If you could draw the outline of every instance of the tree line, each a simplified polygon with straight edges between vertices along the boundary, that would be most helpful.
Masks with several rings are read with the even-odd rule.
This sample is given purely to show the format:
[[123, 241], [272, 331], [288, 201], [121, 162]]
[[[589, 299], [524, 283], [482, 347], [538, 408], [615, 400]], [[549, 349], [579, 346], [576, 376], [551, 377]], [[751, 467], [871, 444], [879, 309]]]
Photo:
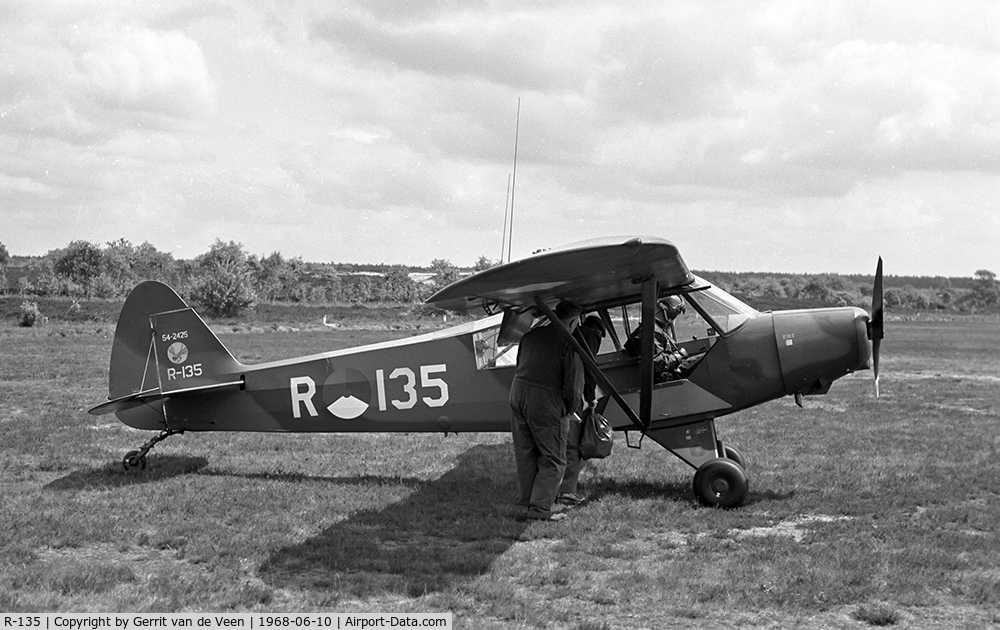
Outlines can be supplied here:
[[[753, 273], [745, 274], [703, 274], [709, 280], [727, 290], [752, 301], [774, 305], [781, 308], [795, 308], [795, 302], [816, 306], [871, 306], [873, 277], [830, 274], [809, 275], [805, 274], [779, 275]], [[883, 294], [885, 307], [891, 309], [951, 311], [971, 313], [997, 310], [1000, 306], [1000, 286], [993, 271], [979, 269], [972, 278], [897, 278], [889, 276], [885, 277]]]
[[[37, 258], [12, 259], [5, 246], [0, 242], [0, 292], [25, 298], [48, 297], [122, 299], [139, 282], [150, 279], [164, 282], [214, 315], [230, 316], [255, 307], [258, 302], [371, 303], [421, 303], [436, 290], [458, 279], [463, 271], [446, 259], [434, 259], [427, 268], [412, 269], [402, 265], [365, 265], [304, 262], [300, 257], [286, 258], [279, 252], [259, 256], [246, 251], [242, 244], [216, 240], [208, 251], [191, 260], [178, 260], [147, 242], [135, 246], [124, 238], [103, 245], [77, 240]], [[472, 271], [489, 268], [495, 263], [482, 256]]]
[[[81, 239], [36, 258], [13, 259], [0, 242], [0, 292], [23, 297], [50, 297], [122, 299], [139, 282], [150, 279], [164, 282], [214, 315], [231, 316], [252, 308], [259, 302], [366, 303], [421, 303], [435, 291], [458, 279], [463, 273], [481, 271], [497, 263], [482, 255], [471, 269], [461, 269], [445, 259], [433, 259], [427, 268], [412, 268], [400, 265], [364, 265], [304, 262], [301, 258], [286, 258], [278, 252], [260, 256], [247, 252], [239, 242], [216, 240], [208, 251], [191, 260], [178, 260], [147, 242], [136, 245], [122, 238], [102, 246]], [[791, 308], [801, 305], [871, 306], [871, 278], [865, 276], [699, 272], [706, 279], [760, 307]], [[1000, 309], [1000, 286], [993, 272], [980, 268], [971, 279], [886, 278], [885, 299], [886, 308], [972, 312], [990, 311]]]

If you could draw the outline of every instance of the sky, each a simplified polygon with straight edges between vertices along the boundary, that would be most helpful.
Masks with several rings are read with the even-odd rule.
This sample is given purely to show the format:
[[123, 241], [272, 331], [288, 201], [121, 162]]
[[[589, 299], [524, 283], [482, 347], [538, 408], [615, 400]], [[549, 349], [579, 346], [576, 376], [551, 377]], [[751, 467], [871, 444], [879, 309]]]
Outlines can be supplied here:
[[561, 0], [526, 3], [501, 1], [169, 0], [165, 2], [0, 0], [0, 241], [12, 255], [40, 255], [76, 240], [148, 242], [178, 258], [193, 258], [220, 239], [262, 256], [276, 251], [308, 261], [425, 265], [440, 258], [462, 267], [502, 256], [507, 198], [513, 196], [512, 256], [602, 236], [649, 235], [672, 240], [693, 270], [871, 274], [880, 255], [889, 275], [972, 276], [979, 268], [1000, 272], [1000, 23], [1000, 2], [913, 1], [666, 2]]

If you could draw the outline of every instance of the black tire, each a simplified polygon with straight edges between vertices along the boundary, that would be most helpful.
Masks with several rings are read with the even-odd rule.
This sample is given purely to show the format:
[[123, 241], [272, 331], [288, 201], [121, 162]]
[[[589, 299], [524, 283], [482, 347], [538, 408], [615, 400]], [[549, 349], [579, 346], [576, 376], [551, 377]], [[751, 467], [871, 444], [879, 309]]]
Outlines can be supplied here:
[[693, 483], [693, 489], [698, 501], [702, 504], [710, 507], [729, 508], [737, 507], [745, 502], [748, 495], [749, 484], [743, 468], [733, 460], [725, 458], [716, 458], [706, 462], [699, 467], [694, 476]]
[[746, 464], [745, 459], [737, 449], [725, 443], [723, 447], [725, 458], [729, 459], [740, 465], [740, 467], [746, 470]]
[[145, 455], [141, 455], [139, 451], [128, 451], [122, 461], [124, 471], [133, 473], [142, 471], [146, 469], [147, 463]]

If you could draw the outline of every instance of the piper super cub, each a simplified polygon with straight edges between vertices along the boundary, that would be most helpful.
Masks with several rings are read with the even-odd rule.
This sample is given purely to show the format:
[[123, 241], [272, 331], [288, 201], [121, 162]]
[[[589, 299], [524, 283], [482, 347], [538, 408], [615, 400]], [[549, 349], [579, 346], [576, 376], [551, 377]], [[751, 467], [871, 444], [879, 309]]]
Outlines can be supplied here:
[[[245, 365], [236, 360], [194, 310], [166, 285], [148, 280], [136, 286], [124, 303], [112, 345], [108, 401], [89, 410], [93, 415], [113, 412], [127, 426], [160, 433], [122, 459], [126, 471], [144, 470], [148, 451], [165, 438], [188, 431], [320, 432], [493, 432], [510, 430], [509, 392], [520, 337], [534, 325], [554, 325], [567, 335], [599, 385], [598, 410], [620, 431], [640, 431], [694, 468], [693, 487], [697, 500], [709, 506], [732, 507], [745, 502], [749, 486], [741, 454], [718, 438], [715, 419], [780, 397], [825, 394], [834, 380], [857, 370], [874, 368], [877, 393], [879, 344], [883, 336], [881, 259], [876, 273], [871, 315], [855, 307], [760, 312], [690, 272], [674, 244], [657, 237], [602, 239], [574, 244], [482, 271], [443, 288], [428, 299], [429, 304], [457, 312], [483, 311], [484, 319], [409, 338], [257, 365]], [[668, 375], [657, 370], [654, 344], [658, 303], [677, 295], [689, 309], [677, 322], [677, 345], [686, 359]], [[602, 321], [607, 334], [596, 356], [581, 346], [551, 311], [560, 300], [571, 300]]]

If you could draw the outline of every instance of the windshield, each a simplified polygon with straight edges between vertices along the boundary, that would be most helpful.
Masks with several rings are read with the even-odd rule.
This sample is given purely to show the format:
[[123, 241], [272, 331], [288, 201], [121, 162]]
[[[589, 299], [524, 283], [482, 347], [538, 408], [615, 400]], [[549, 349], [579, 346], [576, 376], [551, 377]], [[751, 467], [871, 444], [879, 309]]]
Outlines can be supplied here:
[[685, 297], [694, 303], [710, 320], [720, 334], [725, 334], [731, 332], [756, 315], [758, 311], [713, 285], [706, 289], [688, 293]]

